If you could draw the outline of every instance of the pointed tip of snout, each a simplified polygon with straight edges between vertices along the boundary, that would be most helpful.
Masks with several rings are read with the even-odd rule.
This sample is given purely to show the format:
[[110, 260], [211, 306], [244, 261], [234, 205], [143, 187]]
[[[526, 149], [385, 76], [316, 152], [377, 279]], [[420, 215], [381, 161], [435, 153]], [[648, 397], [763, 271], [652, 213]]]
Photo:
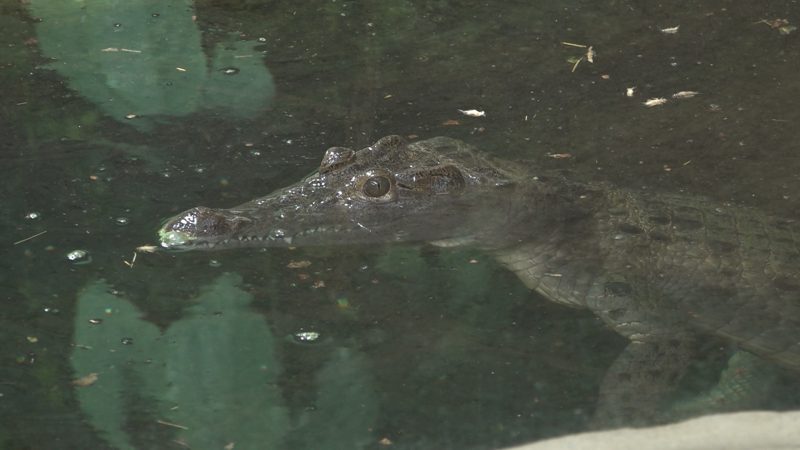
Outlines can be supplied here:
[[165, 220], [158, 232], [159, 241], [162, 248], [168, 250], [177, 250], [184, 249], [205, 232], [209, 222], [209, 217], [216, 217], [212, 209], [204, 207], [195, 207], [170, 218]]
[[[251, 223], [252, 219], [243, 215], [241, 211], [221, 209], [214, 209], [200, 206], [193, 208], [166, 220], [158, 232], [160, 246], [166, 250], [210, 249], [222, 244], [237, 241], [243, 241], [245, 236], [241, 234], [244, 227]], [[252, 240], [251, 236], [247, 236], [248, 240]]]
[[191, 241], [191, 235], [185, 232], [172, 230], [165, 228], [163, 228], [158, 231], [160, 245], [163, 249], [170, 250], [176, 250], [181, 248]]

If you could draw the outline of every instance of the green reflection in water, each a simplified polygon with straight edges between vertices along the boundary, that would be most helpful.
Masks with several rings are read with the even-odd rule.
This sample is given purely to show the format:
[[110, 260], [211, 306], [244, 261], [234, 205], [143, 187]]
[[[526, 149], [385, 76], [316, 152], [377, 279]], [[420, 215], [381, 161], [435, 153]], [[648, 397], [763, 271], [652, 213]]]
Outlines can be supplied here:
[[66, 79], [70, 87], [99, 107], [112, 118], [144, 129], [168, 117], [184, 116], [203, 109], [219, 110], [228, 115], [242, 118], [254, 115], [269, 105], [275, 90], [272, 78], [262, 61], [260, 52], [254, 49], [257, 42], [240, 41], [235, 34], [214, 47], [209, 56], [205, 54], [201, 45], [201, 34], [193, 18], [194, 10], [192, 1], [163, 2], [156, 0], [103, 1], [95, 0], [56, 2], [45, 0], [31, 0], [30, 12], [43, 20], [37, 26], [37, 38], [43, 55], [54, 60], [48, 65]]
[[248, 309], [253, 297], [241, 289], [239, 275], [224, 274], [203, 290], [185, 317], [162, 330], [141, 318], [141, 312], [127, 301], [112, 294], [109, 285], [102, 281], [91, 283], [79, 296], [75, 339], [76, 347], [71, 357], [72, 366], [79, 376], [97, 374], [97, 382], [76, 389], [81, 408], [91, 423], [115, 448], [150, 448], [175, 440], [199, 449], [218, 449], [233, 443], [238, 448], [282, 448], [287, 439], [303, 445], [292, 448], [314, 448], [315, 444], [325, 442], [337, 448], [357, 448], [374, 440], [370, 431], [376, 412], [373, 390], [361, 356], [349, 349], [335, 349], [316, 377], [317, 402], [313, 410], [298, 414], [293, 425], [279, 385], [282, 369], [276, 349], [276, 342], [263, 316]]

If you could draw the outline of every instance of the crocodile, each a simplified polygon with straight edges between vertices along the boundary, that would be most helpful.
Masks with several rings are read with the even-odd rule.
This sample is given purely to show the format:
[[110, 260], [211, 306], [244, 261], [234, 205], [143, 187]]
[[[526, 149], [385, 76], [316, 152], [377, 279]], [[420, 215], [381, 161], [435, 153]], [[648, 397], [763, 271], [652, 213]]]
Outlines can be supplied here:
[[195, 207], [167, 220], [159, 232], [161, 247], [172, 250], [206, 250], [242, 247], [317, 246], [398, 242], [427, 242], [441, 246], [473, 246], [486, 252], [516, 274], [527, 287], [550, 300], [571, 307], [588, 309], [630, 342], [604, 375], [597, 410], [629, 419], [663, 400], [690, 365], [700, 344], [713, 335], [757, 356], [800, 372], [800, 222], [762, 214], [758, 209], [731, 206], [700, 197], [617, 188], [607, 184], [575, 181], [559, 172], [543, 171], [533, 165], [494, 158], [457, 139], [438, 137], [410, 143], [398, 136], [388, 136], [359, 151], [337, 146], [326, 150], [319, 169], [295, 184], [230, 209]]

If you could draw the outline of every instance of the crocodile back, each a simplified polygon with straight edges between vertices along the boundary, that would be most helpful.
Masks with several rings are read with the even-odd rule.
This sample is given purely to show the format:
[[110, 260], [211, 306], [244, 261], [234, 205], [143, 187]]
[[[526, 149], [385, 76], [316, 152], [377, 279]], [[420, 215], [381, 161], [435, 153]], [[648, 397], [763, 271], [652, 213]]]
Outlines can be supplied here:
[[[724, 337], [755, 353], [800, 370], [800, 224], [794, 221], [767, 216], [755, 209], [722, 205], [702, 198], [674, 195], [645, 195], [619, 190], [608, 191], [609, 207], [595, 218], [605, 273], [621, 277], [632, 287], [629, 300], [638, 302], [635, 308], [656, 328], [677, 329], [687, 326]], [[607, 287], [586, 305], [603, 310], [603, 301], [611, 295]]]
[[498, 261], [517, 274], [526, 285], [550, 300], [569, 306], [590, 309], [615, 330], [635, 342], [662, 341], [693, 334], [704, 333], [720, 336], [752, 352], [800, 371], [800, 223], [768, 216], [754, 209], [722, 205], [703, 198], [627, 191], [603, 185], [587, 188], [578, 201], [593, 204], [592, 213], [561, 220], [559, 225], [546, 233], [536, 224], [525, 240], [513, 246], [492, 250]]

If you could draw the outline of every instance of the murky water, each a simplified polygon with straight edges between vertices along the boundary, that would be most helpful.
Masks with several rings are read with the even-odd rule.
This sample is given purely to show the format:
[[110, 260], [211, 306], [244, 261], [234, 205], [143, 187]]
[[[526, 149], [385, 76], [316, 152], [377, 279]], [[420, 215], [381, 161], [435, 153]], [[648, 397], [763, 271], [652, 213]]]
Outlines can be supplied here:
[[[626, 344], [590, 314], [553, 305], [527, 290], [516, 278], [479, 251], [430, 248], [424, 245], [172, 254], [135, 252], [138, 246], [153, 244], [161, 220], [194, 205], [232, 206], [293, 182], [316, 168], [325, 148], [335, 145], [363, 146], [388, 133], [412, 137], [453, 136], [503, 157], [528, 160], [579, 179], [703, 196], [758, 208], [777, 216], [800, 220], [800, 160], [797, 153], [800, 86], [800, 3], [793, 1], [732, 2], [564, 1], [560, 2], [256, 1], [0, 1], [0, 123], [3, 179], [2, 326], [0, 377], [0, 444], [5, 448], [311, 448], [489, 449], [587, 429], [604, 372]], [[797, 376], [780, 371], [765, 376], [771, 387], [753, 408], [788, 409], [798, 406]], [[712, 386], [726, 361], [728, 349], [720, 348], [695, 365], [676, 401]], [[664, 97], [667, 103], [647, 108], [644, 101]], [[486, 113], [480, 118], [459, 113], [470, 108]], [[700, 94], [672, 99], [681, 90]]]

